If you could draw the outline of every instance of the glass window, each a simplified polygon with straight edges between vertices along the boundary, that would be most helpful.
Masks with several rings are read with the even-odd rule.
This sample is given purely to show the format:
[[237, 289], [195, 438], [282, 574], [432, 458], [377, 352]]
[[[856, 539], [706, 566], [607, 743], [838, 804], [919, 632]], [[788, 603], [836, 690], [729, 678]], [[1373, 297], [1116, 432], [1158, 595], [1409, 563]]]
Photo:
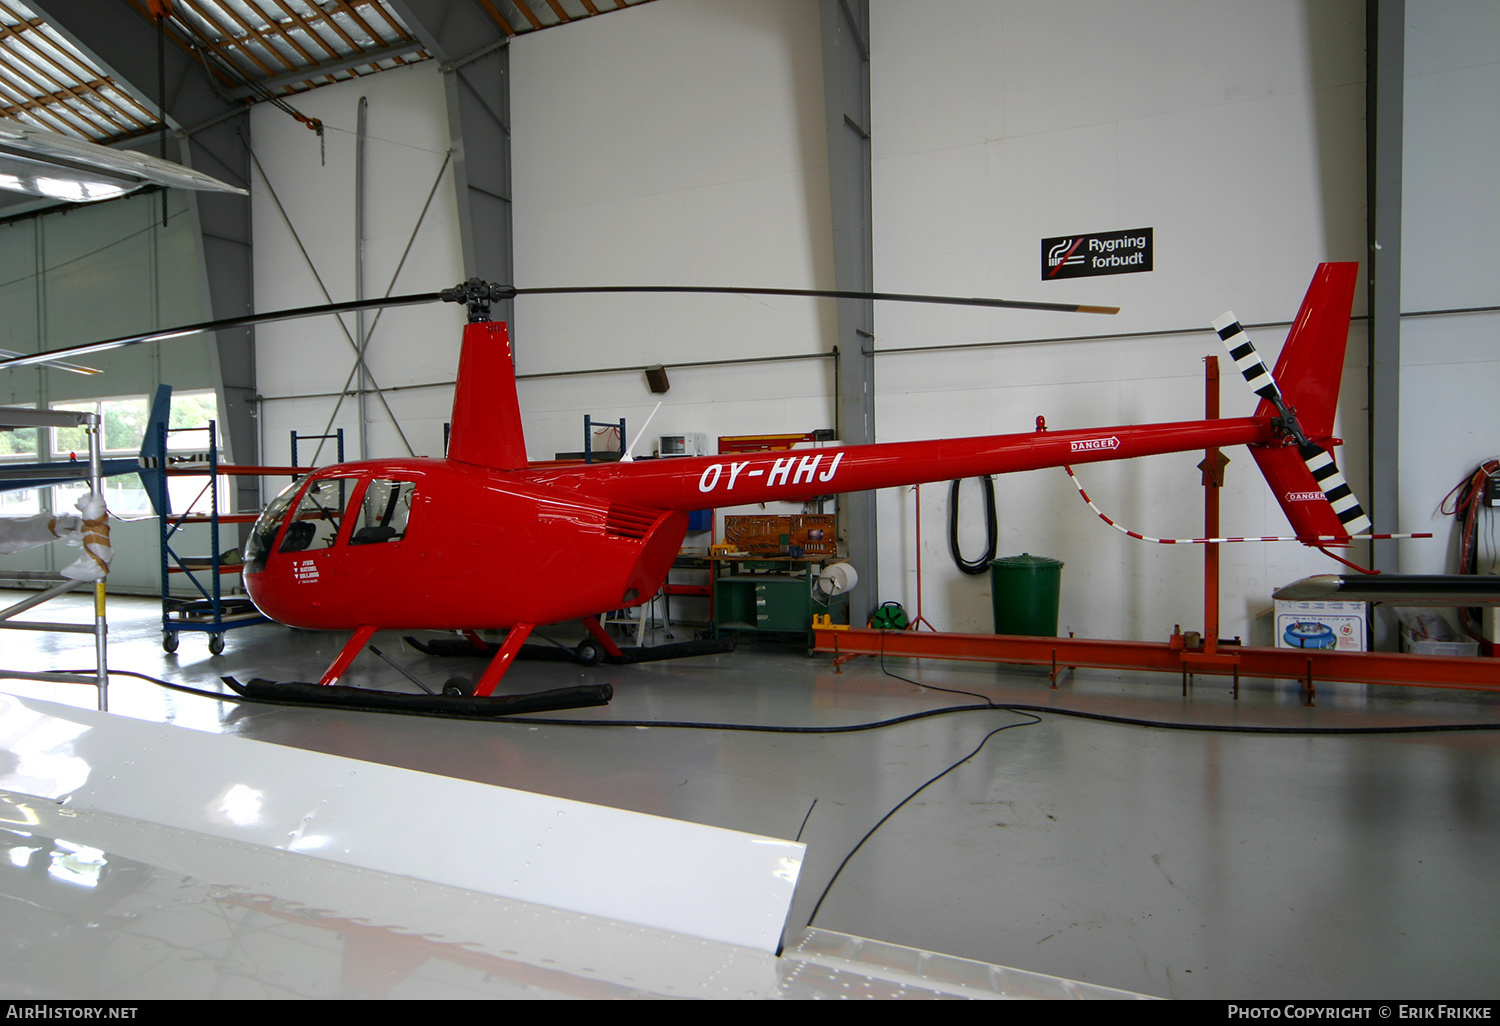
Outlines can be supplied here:
[[357, 481], [352, 478], [326, 478], [313, 481], [306, 490], [284, 535], [280, 551], [286, 553], [318, 550], [331, 547], [337, 539], [349, 491]]
[[[50, 441], [51, 459], [87, 459], [89, 448], [85, 430], [82, 426], [66, 428], [55, 427], [50, 429]], [[55, 410], [80, 411], [98, 413], [99, 401], [85, 401], [83, 402], [53, 403], [50, 408]]]
[[[167, 437], [167, 449], [175, 451], [201, 452], [207, 450], [208, 436], [206, 431], [182, 430], [206, 428], [209, 423], [219, 421], [216, 392], [210, 391], [197, 392], [173, 392], [168, 425], [171, 430]], [[216, 435], [221, 448], [224, 441], [223, 425], [219, 423]]]
[[37, 457], [37, 429], [33, 427], [0, 430], [0, 459], [34, 461]]
[[256, 573], [264, 569], [266, 559], [274, 542], [275, 536], [302, 481], [294, 481], [283, 489], [267, 506], [255, 523], [247, 543], [245, 562], [247, 572]]
[[381, 479], [375, 479], [370, 482], [361, 505], [360, 518], [349, 544], [371, 544], [396, 541], [403, 537], [408, 523], [414, 490], [413, 482]]
[[[212, 391], [197, 392], [174, 392], [171, 399], [166, 442], [169, 458], [175, 453], [200, 455], [205, 463], [209, 440], [208, 424], [216, 422], [215, 438], [220, 462], [224, 461], [223, 445], [225, 440], [222, 423], [218, 423], [217, 395]], [[205, 477], [191, 476], [169, 476], [166, 480], [172, 511], [176, 514], [188, 512], [206, 515], [212, 511], [212, 502], [208, 490], [209, 480]], [[231, 512], [231, 480], [221, 476], [217, 482], [219, 511]], [[137, 439], [137, 449], [142, 442]]]
[[[150, 416], [150, 404], [146, 395], [53, 403], [51, 409], [93, 412], [100, 416], [103, 427], [102, 457], [111, 459], [138, 454], [144, 442]], [[168, 422], [167, 449], [174, 453], [205, 453], [208, 447], [208, 423], [217, 419], [217, 395], [211, 391], [173, 392]], [[112, 512], [123, 517], [150, 516], [154, 511], [137, 474], [114, 476], [106, 479], [106, 502]], [[204, 476], [168, 477], [167, 487], [174, 516], [187, 512], [206, 514], [212, 510], [209, 480]], [[55, 428], [50, 430], [52, 459], [87, 459], [88, 444], [83, 428]], [[70, 512], [76, 499], [88, 490], [85, 482], [78, 482], [54, 487], [52, 509]], [[230, 482], [221, 478], [217, 483], [220, 512], [229, 512]]]
[[[6, 463], [28, 463], [37, 461], [38, 428], [0, 429], [0, 477], [4, 476]], [[39, 488], [0, 490], [0, 517], [22, 517], [41, 512]]]
[[[103, 442], [102, 455], [125, 455], [138, 453], [143, 440], [150, 406], [145, 395], [115, 398], [54, 403], [51, 409], [92, 412], [100, 415], [103, 428]], [[88, 443], [84, 427], [52, 428], [52, 451], [54, 457], [64, 459], [75, 455], [80, 459], [87, 459]]]
[[40, 490], [35, 488], [0, 491], [0, 517], [24, 517], [33, 515], [42, 511], [39, 496]]

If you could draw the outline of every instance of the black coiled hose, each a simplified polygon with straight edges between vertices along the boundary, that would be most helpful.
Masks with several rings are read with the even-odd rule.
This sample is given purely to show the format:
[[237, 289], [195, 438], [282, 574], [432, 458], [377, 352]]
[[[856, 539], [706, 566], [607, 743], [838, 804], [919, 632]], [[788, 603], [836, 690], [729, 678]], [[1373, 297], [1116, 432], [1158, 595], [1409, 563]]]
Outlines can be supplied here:
[[984, 489], [984, 499], [987, 522], [987, 545], [984, 555], [977, 561], [966, 561], [960, 551], [958, 536], [959, 497], [962, 480], [955, 480], [950, 483], [949, 506], [949, 531], [948, 536], [950, 552], [958, 568], [967, 575], [976, 576], [985, 573], [990, 563], [995, 559], [998, 541], [998, 530], [993, 477], [986, 476], [981, 479]]

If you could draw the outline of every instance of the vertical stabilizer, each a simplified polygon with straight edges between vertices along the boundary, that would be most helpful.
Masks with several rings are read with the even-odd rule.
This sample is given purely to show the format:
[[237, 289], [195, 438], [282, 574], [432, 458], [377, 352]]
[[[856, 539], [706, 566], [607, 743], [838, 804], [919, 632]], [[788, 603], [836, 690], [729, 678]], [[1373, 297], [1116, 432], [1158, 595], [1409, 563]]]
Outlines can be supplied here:
[[[1293, 408], [1304, 431], [1311, 440], [1323, 444], [1332, 433], [1340, 386], [1352, 304], [1358, 276], [1358, 262], [1320, 264], [1277, 360], [1274, 376], [1288, 405]], [[1258, 416], [1275, 416], [1277, 411], [1271, 401], [1263, 400], [1256, 412]]]
[[467, 324], [464, 330], [447, 457], [457, 461], [499, 469], [518, 469], [526, 467], [527, 461], [507, 323], [486, 321]]
[[[1357, 284], [1358, 263], [1322, 263], [1316, 272], [1276, 364], [1274, 378], [1285, 404], [1292, 410], [1309, 444], [1301, 445], [1251, 446], [1251, 452], [1297, 535], [1305, 540], [1342, 541], [1371, 527], [1335, 464], [1330, 452], [1354, 292]], [[1256, 416], [1273, 417], [1279, 414], [1274, 402], [1264, 394]]]
[[163, 516], [171, 513], [165, 478], [165, 468], [161, 464], [165, 451], [165, 432], [170, 426], [170, 415], [172, 386], [161, 383], [156, 392], [147, 419], [143, 442], [138, 458], [142, 485], [156, 513]]

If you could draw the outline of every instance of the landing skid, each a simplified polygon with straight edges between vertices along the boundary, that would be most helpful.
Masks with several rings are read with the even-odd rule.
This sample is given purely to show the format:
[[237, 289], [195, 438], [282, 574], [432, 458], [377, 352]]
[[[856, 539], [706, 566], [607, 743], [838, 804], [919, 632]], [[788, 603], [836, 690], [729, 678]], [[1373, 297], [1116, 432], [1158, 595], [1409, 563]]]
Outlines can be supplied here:
[[[599, 661], [613, 665], [619, 665], [724, 653], [735, 650], [734, 639], [705, 639], [653, 646], [619, 648], [617, 655], [605, 654]], [[480, 647], [466, 639], [439, 638], [423, 641], [408, 635], [404, 640], [415, 649], [425, 654], [443, 657], [490, 657], [499, 650], [499, 646], [481, 642]], [[516, 659], [559, 661], [585, 661], [576, 650], [529, 643], [519, 649]]]
[[243, 684], [232, 677], [221, 677], [236, 694], [248, 699], [286, 704], [400, 713], [485, 718], [605, 705], [612, 699], [612, 688], [607, 684], [572, 687], [530, 694], [501, 696], [459, 697], [377, 691], [338, 685], [328, 685], [303, 682], [277, 682], [256, 678]]
[[[437, 708], [450, 708], [453, 702], [476, 698], [489, 699], [533, 629], [531, 624], [519, 623], [511, 627], [503, 643], [497, 647], [488, 645], [471, 632], [466, 632], [471, 650], [490, 657], [489, 664], [477, 682], [461, 679], [450, 680], [443, 688], [443, 694], [414, 695], [341, 687], [338, 682], [378, 629], [371, 624], [356, 629], [316, 684], [293, 682], [251, 681], [275, 689], [275, 694], [267, 692], [258, 697], [323, 705], [332, 704], [366, 708], [402, 708], [414, 711], [427, 708], [424, 703], [435, 701], [441, 703]], [[607, 704], [613, 693], [606, 687], [602, 697], [586, 688], [564, 689], [525, 696], [502, 696], [497, 703], [526, 697], [545, 701], [552, 695], [563, 704], [535, 706], [535, 708], [573, 708], [585, 705]], [[590, 643], [616, 654], [620, 652], [594, 620], [589, 630], [600, 640]], [[385, 695], [378, 700], [360, 700], [360, 696]], [[294, 691], [302, 686], [312, 690], [305, 693]]]

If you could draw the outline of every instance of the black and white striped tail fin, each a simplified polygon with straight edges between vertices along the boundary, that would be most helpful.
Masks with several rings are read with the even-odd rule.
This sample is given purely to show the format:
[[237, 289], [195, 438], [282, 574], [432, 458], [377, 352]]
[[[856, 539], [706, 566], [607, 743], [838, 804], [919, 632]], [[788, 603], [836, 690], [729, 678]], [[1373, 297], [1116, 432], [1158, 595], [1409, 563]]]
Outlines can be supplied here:
[[1212, 320], [1212, 326], [1229, 351], [1232, 359], [1253, 391], [1264, 399], [1280, 405], [1281, 393], [1269, 371], [1250, 340], [1243, 330], [1235, 314], [1231, 310]]
[[1367, 533], [1372, 525], [1335, 463], [1331, 454], [1316, 444], [1309, 443], [1298, 447], [1301, 456], [1347, 532], [1351, 536]]

